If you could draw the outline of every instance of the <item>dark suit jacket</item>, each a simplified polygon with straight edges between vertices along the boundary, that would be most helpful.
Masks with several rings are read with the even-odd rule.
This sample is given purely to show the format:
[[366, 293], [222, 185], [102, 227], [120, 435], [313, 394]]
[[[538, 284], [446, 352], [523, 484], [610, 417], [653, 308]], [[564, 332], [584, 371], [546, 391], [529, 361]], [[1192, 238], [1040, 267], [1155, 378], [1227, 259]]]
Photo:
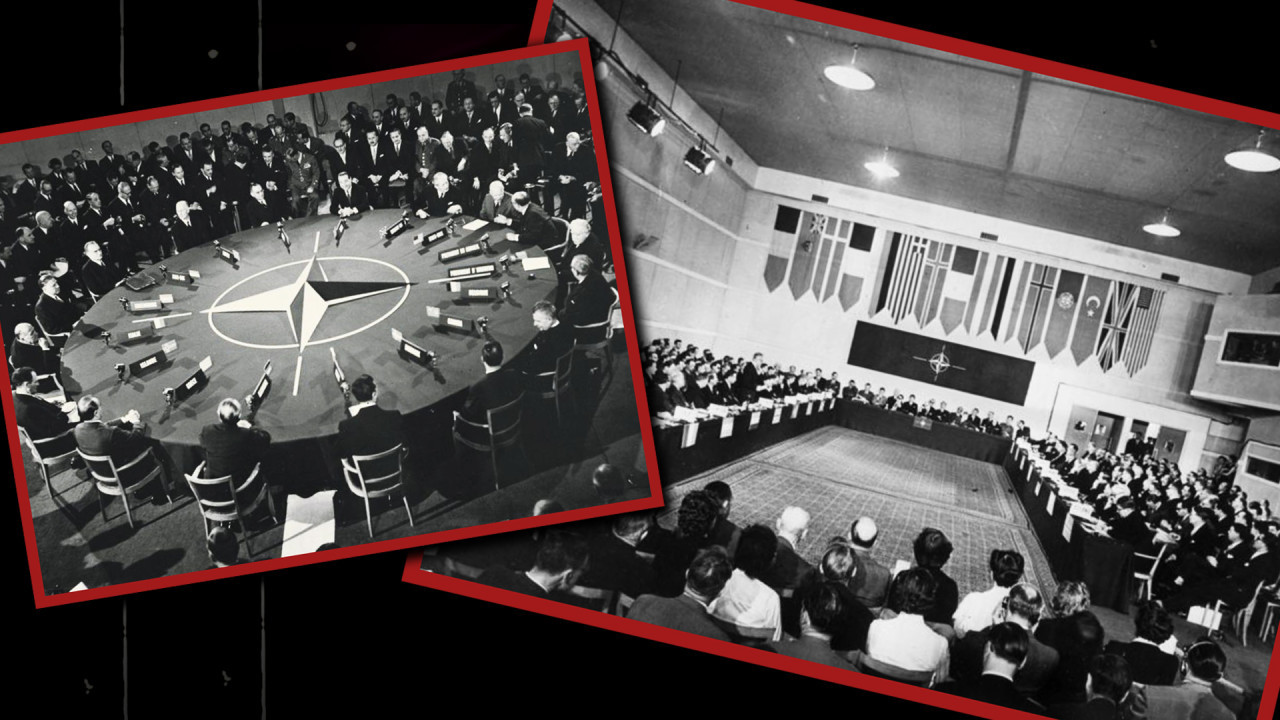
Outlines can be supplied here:
[[[1024, 695], [1034, 695], [1042, 689], [1056, 670], [1059, 663], [1059, 655], [1057, 651], [1032, 636], [1024, 665], [1015, 673], [1014, 682], [1016, 689]], [[989, 627], [979, 631], [971, 632], [955, 642], [952, 649], [951, 676], [961, 683], [976, 681], [982, 672], [983, 652], [991, 631]]]
[[578, 255], [586, 255], [592, 258], [598, 270], [603, 270], [611, 265], [611, 256], [604, 243], [591, 233], [581, 244], [574, 245], [571, 239], [564, 249], [560, 263], [566, 270], [566, 275], [572, 258]]
[[548, 597], [548, 593], [541, 586], [529, 579], [523, 570], [517, 571], [502, 567], [486, 569], [477, 579], [478, 582], [494, 587], [537, 597]]
[[1049, 707], [1049, 715], [1060, 720], [1119, 720], [1123, 717], [1120, 707], [1111, 700], [1101, 697], [1097, 697], [1084, 703], [1074, 703]]
[[528, 374], [537, 374], [555, 371], [556, 359], [573, 349], [575, 340], [572, 326], [564, 322], [560, 322], [548, 330], [538, 332], [534, 338], [529, 348], [525, 370]]
[[591, 273], [582, 282], [571, 286], [566, 297], [562, 320], [574, 325], [587, 325], [607, 320], [610, 307], [614, 304], [615, 297], [612, 289], [599, 273]]
[[531, 181], [540, 175], [545, 164], [544, 157], [549, 136], [549, 127], [545, 121], [531, 116], [521, 116], [513, 125], [512, 134], [515, 146], [515, 161], [522, 168], [521, 177]]
[[653, 592], [656, 586], [652, 566], [636, 554], [636, 549], [619, 539], [610, 531], [591, 537], [589, 567], [578, 582], [579, 586], [620, 591], [634, 598]]
[[510, 218], [514, 216], [515, 212], [512, 206], [510, 193], [504, 193], [503, 199], [499, 202], [495, 202], [492, 196], [486, 192], [482, 200], [478, 216], [480, 219], [491, 220], [500, 215]]
[[193, 213], [189, 216], [190, 226], [179, 220], [175, 220], [171, 223], [170, 228], [175, 244], [179, 252], [204, 244], [212, 239], [213, 233], [204, 215]]
[[363, 408], [356, 416], [344, 418], [339, 424], [338, 446], [339, 454], [343, 457], [349, 458], [355, 455], [374, 455], [390, 449], [398, 444], [403, 445], [405, 439], [403, 417], [399, 411], [385, 409], [375, 405]]
[[249, 199], [241, 203], [240, 208], [241, 227], [247, 229], [258, 227], [264, 224], [270, 224], [276, 222], [279, 218], [275, 210], [268, 204], [261, 203], [250, 197]]
[[234, 425], [228, 426], [220, 422], [206, 426], [202, 429], [200, 444], [205, 456], [206, 464], [204, 474], [205, 478], [216, 478], [233, 475], [237, 481], [247, 478], [253, 467], [263, 459], [271, 442], [271, 436], [266, 432], [257, 428], [244, 429]]
[[803, 635], [797, 639], [772, 643], [771, 647], [776, 652], [783, 655], [848, 670], [854, 670], [853, 665], [843, 656], [832, 650], [832, 646], [830, 642], [822, 638], [809, 635]]
[[777, 552], [773, 563], [760, 579], [775, 590], [791, 589], [798, 588], [805, 577], [813, 570], [813, 566], [799, 556], [791, 542], [787, 539], [780, 536], [777, 539]]
[[464, 418], [474, 423], [487, 423], [487, 411], [509, 403], [522, 393], [524, 388], [524, 379], [517, 373], [504, 368], [488, 374], [470, 387], [467, 399], [461, 412]]
[[946, 684], [941, 689], [973, 699], [1001, 706], [1033, 713], [1043, 714], [1043, 710], [1018, 692], [1011, 680], [1002, 676], [984, 674], [975, 681], [967, 683], [956, 683], [953, 688]]
[[525, 212], [521, 214], [517, 211], [514, 215], [510, 216], [512, 220], [511, 231], [518, 234], [520, 243], [525, 245], [534, 244], [545, 250], [560, 243], [563, 239], [548, 217], [546, 211], [535, 203], [530, 203]]
[[1145, 643], [1112, 641], [1105, 646], [1104, 653], [1122, 656], [1129, 664], [1132, 681], [1148, 685], [1173, 685], [1177, 680], [1181, 665], [1179, 659], [1175, 656], [1164, 652], [1154, 645]]
[[59, 356], [56, 350], [43, 350], [39, 345], [26, 343], [19, 341], [15, 337], [10, 346], [10, 359], [13, 368], [30, 367], [36, 374], [48, 374], [57, 372], [59, 368]]
[[849, 586], [857, 600], [867, 607], [885, 607], [891, 574], [888, 568], [881, 564], [872, 557], [869, 550], [865, 550], [851, 545], [858, 559], [858, 566], [856, 576], [850, 581]]
[[350, 195], [339, 186], [335, 185], [331, 199], [330, 212], [335, 215], [343, 208], [350, 207], [359, 211], [371, 210], [367, 192], [361, 184], [352, 184]]
[[[83, 422], [76, 426], [74, 434], [79, 449], [88, 455], [109, 456], [116, 464], [123, 464], [132, 460], [145, 450], [149, 442], [142, 428], [124, 423], [117, 419], [106, 423], [93, 421]], [[127, 474], [124, 479], [127, 484], [131, 481]]]
[[435, 187], [427, 188], [421, 199], [424, 203], [423, 207], [429, 216], [438, 217], [448, 215], [448, 208], [453, 205], [462, 206], [464, 201], [457, 188], [452, 187], [441, 197]]
[[721, 640], [730, 640], [728, 634], [713, 621], [707, 611], [695, 600], [682, 594], [673, 598], [660, 597], [655, 595], [643, 595], [636, 599], [626, 617], [659, 626]]
[[53, 334], [70, 332], [72, 326], [81, 316], [81, 311], [68, 302], [56, 300], [45, 294], [41, 293], [35, 304], [35, 314], [46, 332]]
[[33, 440], [38, 440], [53, 437], [62, 433], [72, 426], [68, 416], [53, 404], [40, 398], [16, 392], [13, 395], [17, 425], [25, 429]]
[[952, 625], [955, 611], [959, 603], [959, 594], [956, 582], [939, 569], [932, 569], [926, 568], [936, 581], [937, 587], [934, 608], [923, 616], [926, 621], [948, 625]]
[[92, 261], [86, 260], [81, 269], [80, 273], [83, 284], [94, 296], [100, 297], [114, 288], [120, 277], [117, 271], [108, 265], [96, 263]]

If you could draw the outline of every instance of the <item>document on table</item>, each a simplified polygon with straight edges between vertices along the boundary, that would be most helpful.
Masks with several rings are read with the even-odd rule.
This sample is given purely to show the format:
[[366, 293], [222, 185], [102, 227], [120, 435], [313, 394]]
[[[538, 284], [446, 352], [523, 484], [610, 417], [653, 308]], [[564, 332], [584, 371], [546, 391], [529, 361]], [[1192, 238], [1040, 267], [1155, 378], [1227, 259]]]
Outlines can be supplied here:
[[522, 266], [525, 271], [530, 271], [542, 269], [546, 269], [551, 267], [549, 259], [544, 256], [536, 257], [526, 258], [522, 260]]
[[488, 225], [488, 221], [481, 219], [476, 219], [463, 225], [463, 229], [467, 231], [473, 231], [484, 227]]

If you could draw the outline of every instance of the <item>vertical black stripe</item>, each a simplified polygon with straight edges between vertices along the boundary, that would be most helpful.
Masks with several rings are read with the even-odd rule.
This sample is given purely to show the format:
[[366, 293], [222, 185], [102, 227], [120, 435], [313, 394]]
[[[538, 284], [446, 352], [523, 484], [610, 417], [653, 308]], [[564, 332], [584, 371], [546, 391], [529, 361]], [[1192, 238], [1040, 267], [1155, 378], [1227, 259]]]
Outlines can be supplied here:
[[998, 338], [998, 329], [1000, 328], [1010, 285], [1016, 264], [1011, 257], [1005, 266], [995, 309], [990, 328], [992, 336]]
[[892, 238], [889, 250], [888, 260], [886, 264], [886, 272], [881, 289], [881, 292], [877, 302], [876, 313], [884, 309], [887, 303], [890, 292], [897, 255], [902, 237], [901, 233], [894, 232]]

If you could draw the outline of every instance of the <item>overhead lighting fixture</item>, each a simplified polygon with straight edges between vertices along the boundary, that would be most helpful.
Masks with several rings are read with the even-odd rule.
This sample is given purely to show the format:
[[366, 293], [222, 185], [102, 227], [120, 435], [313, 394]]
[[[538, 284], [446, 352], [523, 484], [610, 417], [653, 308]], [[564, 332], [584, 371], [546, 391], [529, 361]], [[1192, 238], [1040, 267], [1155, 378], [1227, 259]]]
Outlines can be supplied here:
[[703, 175], [709, 174], [714, 170], [716, 162], [715, 158], [705, 151], [705, 139], [700, 139], [700, 143], [698, 147], [691, 147], [685, 156], [684, 163], [688, 168], [696, 174]]
[[1255, 142], [1225, 155], [1225, 161], [1233, 167], [1242, 171], [1259, 173], [1280, 170], [1280, 159], [1268, 152], [1261, 149], [1262, 142], [1265, 129], [1260, 129]]
[[[667, 123], [658, 112], [646, 102], [637, 101], [627, 113], [627, 118], [635, 127], [649, 135], [655, 137], [663, 132]], [[652, 102], [652, 94], [650, 94], [648, 102]]]
[[1166, 210], [1160, 222], [1148, 224], [1143, 226], [1143, 230], [1148, 233], [1160, 237], [1180, 237], [1181, 231], [1168, 222], [1168, 210]]
[[831, 81], [843, 87], [858, 91], [866, 91], [875, 88], [875, 81], [870, 75], [856, 67], [856, 57], [858, 46], [854, 44], [854, 55], [849, 64], [836, 64], [828, 66], [824, 69], [824, 75]]
[[871, 161], [864, 163], [864, 167], [871, 172], [878, 178], [883, 179], [890, 179], [898, 177], [900, 173], [895, 167], [888, 162], [887, 146], [881, 159]]

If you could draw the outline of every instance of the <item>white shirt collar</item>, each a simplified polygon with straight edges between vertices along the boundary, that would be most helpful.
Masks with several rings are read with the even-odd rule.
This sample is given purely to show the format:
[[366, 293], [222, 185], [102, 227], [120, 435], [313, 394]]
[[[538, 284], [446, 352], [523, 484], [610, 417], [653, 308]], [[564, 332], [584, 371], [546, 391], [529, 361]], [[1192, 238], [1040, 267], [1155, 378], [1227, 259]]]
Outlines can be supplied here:
[[376, 400], [371, 400], [366, 402], [356, 404], [351, 406], [348, 411], [353, 418], [358, 415], [360, 411], [367, 407], [376, 405]]

